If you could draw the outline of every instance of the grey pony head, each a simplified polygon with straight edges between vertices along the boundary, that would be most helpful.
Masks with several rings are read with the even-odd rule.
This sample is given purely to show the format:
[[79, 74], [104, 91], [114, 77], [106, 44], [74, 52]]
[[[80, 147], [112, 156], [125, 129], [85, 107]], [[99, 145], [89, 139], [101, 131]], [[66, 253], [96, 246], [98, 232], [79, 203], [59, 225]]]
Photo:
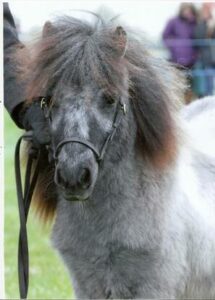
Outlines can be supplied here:
[[51, 116], [51, 124], [52, 144], [55, 148], [60, 141], [74, 136], [91, 142], [98, 150], [111, 130], [118, 103], [120, 100], [127, 105], [127, 114], [123, 119], [105, 155], [104, 164], [99, 168], [93, 151], [83, 145], [76, 143], [66, 144], [60, 151], [54, 177], [59, 186], [68, 198], [89, 198], [99, 177], [110, 168], [116, 167], [132, 153], [138, 153], [157, 168], [163, 168], [174, 160], [177, 151], [174, 121], [172, 116], [174, 109], [174, 103], [178, 91], [167, 93], [167, 86], [173, 83], [177, 75], [166, 78], [161, 74], [170, 68], [159, 60], [151, 57], [145, 49], [142, 41], [137, 38], [130, 30], [110, 22], [106, 23], [99, 18], [93, 25], [71, 17], [64, 17], [52, 23], [48, 22], [44, 25], [43, 35], [36, 48], [36, 55], [32, 63], [34, 71], [30, 75], [30, 82], [26, 98], [31, 98], [34, 94], [52, 95]]

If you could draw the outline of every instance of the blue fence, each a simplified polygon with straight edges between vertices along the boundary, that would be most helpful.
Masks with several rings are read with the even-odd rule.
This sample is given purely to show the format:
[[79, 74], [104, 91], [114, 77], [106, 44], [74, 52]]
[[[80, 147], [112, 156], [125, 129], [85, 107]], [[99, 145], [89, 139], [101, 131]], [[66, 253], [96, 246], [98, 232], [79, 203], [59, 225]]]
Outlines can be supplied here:
[[168, 39], [168, 44], [173, 46], [177, 45], [180, 46], [188, 46], [192, 45], [194, 47], [200, 47], [211, 46], [215, 46], [215, 40], [213, 39]]
[[[192, 87], [194, 92], [199, 96], [206, 95], [215, 94], [215, 41], [214, 39], [170, 39], [165, 41], [169, 47], [173, 46], [182, 47], [188, 46], [186, 47], [194, 47], [199, 55], [199, 59], [197, 59], [196, 63], [192, 69], [184, 70], [192, 79], [193, 84]], [[164, 42], [160, 42], [160, 43], [152, 45], [152, 52], [158, 52], [160, 57], [161, 56], [166, 59], [170, 58], [170, 54], [168, 49]], [[208, 50], [214, 63], [214, 65], [208, 66], [206, 67], [201, 64], [201, 58], [200, 60], [201, 52], [204, 47], [207, 47]]]

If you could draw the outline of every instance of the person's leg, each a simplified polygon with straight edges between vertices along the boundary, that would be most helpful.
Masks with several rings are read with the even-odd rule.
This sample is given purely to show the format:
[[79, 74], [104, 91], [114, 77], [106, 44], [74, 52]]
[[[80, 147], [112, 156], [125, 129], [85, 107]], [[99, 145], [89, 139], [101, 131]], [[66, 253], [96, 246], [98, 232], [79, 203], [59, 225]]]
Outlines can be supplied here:
[[206, 95], [213, 95], [214, 89], [214, 85], [215, 73], [215, 69], [210, 67], [209, 66], [206, 70], [207, 78], [206, 82], [207, 86]]

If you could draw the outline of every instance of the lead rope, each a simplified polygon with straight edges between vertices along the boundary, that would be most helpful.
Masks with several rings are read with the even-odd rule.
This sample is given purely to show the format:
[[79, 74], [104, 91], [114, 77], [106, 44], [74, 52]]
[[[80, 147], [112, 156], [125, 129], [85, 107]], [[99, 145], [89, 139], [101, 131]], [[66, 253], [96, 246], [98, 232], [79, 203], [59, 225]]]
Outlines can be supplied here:
[[[28, 241], [26, 223], [27, 225], [27, 219], [32, 197], [39, 173], [40, 159], [41, 158], [39, 149], [37, 149], [32, 146], [29, 150], [28, 158], [25, 175], [24, 190], [23, 192], [21, 171], [20, 162], [20, 149], [22, 140], [32, 141], [32, 132], [28, 132], [20, 137], [17, 142], [15, 150], [15, 170], [16, 184], [18, 204], [19, 211], [20, 225], [19, 237], [18, 250], [18, 271], [19, 285], [20, 299], [27, 299], [29, 280], [29, 260]], [[32, 168], [34, 160], [37, 160], [35, 168], [32, 174]]]

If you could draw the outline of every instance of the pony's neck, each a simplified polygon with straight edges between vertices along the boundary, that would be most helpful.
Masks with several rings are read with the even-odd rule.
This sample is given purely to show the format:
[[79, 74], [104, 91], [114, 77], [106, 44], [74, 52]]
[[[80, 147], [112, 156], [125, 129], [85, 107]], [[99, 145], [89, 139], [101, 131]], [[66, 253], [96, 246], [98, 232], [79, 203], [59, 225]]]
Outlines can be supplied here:
[[114, 167], [113, 165], [107, 163], [105, 166], [105, 170], [98, 179], [95, 189], [94, 198], [96, 202], [99, 201], [110, 201], [118, 206], [121, 202], [125, 203], [126, 199], [135, 203], [139, 202], [142, 203], [146, 202], [149, 197], [153, 199], [149, 201], [160, 201], [159, 198], [163, 198], [166, 191], [171, 189], [174, 180], [172, 171], [174, 167], [169, 167], [164, 170], [155, 169], [150, 162], [146, 160], [141, 156], [135, 153], [131, 153], [126, 157], [121, 160], [119, 164]]
[[[107, 168], [98, 181], [92, 200], [98, 216], [102, 219], [106, 226], [112, 230], [110, 234], [113, 238], [118, 240], [127, 246], [137, 247], [154, 248], [161, 242], [167, 208], [171, 198], [170, 195], [174, 185], [172, 172], [157, 172], [152, 168], [141, 158], [134, 157], [130, 157], [121, 161], [119, 166], [114, 168]], [[133, 234], [138, 231], [140, 235]]]

